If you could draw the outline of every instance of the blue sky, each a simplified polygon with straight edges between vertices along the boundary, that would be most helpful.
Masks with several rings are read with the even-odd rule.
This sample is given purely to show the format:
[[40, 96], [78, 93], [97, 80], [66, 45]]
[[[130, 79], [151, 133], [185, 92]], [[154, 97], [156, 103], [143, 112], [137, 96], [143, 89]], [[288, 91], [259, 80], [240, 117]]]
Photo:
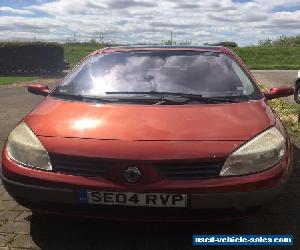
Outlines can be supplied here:
[[127, 43], [150, 42], [158, 43], [169, 38], [171, 30], [176, 41], [192, 40], [193, 44], [201, 44], [206, 42], [235, 41], [242, 45], [256, 44], [260, 39], [272, 38], [282, 35], [300, 35], [300, 0], [255, 0], [251, 1], [243, 0], [203, 0], [199, 1], [179, 0], [163, 0], [159, 1], [147, 0], [58, 0], [54, 1], [46, 0], [0, 0], [0, 40], [31, 40], [36, 39], [63, 42], [67, 40], [83, 41], [93, 39], [103, 40], [119, 43]]
[[40, 4], [44, 3], [51, 2], [51, 1], [44, 0], [46, 1], [38, 0], [0, 0], [0, 7], [7, 6], [14, 8], [21, 8], [33, 5]]

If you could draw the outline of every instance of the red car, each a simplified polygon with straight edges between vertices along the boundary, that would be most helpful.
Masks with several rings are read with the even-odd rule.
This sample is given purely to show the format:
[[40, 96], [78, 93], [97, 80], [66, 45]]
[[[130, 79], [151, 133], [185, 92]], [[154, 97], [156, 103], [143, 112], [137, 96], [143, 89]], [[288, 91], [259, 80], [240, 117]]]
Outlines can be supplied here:
[[99, 217], [104, 219], [193, 221], [211, 219], [222, 219], [241, 216], [266, 203], [276, 196], [286, 183], [292, 170], [292, 147], [287, 133], [280, 120], [268, 105], [268, 100], [293, 94], [293, 88], [275, 88], [262, 93], [253, 77], [242, 62], [231, 50], [221, 47], [152, 46], [148, 47], [114, 47], [96, 51], [84, 60], [52, 91], [42, 85], [30, 85], [28, 91], [47, 97], [33, 111], [26, 115], [10, 134], [4, 147], [2, 161], [2, 180], [8, 193], [19, 203], [37, 212]]

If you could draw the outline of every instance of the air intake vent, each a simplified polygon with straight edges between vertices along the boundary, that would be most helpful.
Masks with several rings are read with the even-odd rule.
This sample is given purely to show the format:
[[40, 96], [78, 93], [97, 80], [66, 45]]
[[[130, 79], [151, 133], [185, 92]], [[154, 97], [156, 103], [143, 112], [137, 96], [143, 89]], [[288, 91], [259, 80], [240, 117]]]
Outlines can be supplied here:
[[85, 176], [99, 176], [103, 176], [110, 167], [112, 164], [108, 162], [103, 161], [102, 159], [87, 157], [79, 157], [59, 155], [55, 155], [51, 154], [50, 157], [54, 173], [55, 172], [63, 173], [65, 174]]
[[223, 162], [204, 163], [199, 163], [185, 164], [163, 165], [159, 166], [159, 170], [160, 174], [163, 179], [176, 180], [198, 179], [207, 179], [214, 178], [218, 177], [220, 172], [223, 165]]

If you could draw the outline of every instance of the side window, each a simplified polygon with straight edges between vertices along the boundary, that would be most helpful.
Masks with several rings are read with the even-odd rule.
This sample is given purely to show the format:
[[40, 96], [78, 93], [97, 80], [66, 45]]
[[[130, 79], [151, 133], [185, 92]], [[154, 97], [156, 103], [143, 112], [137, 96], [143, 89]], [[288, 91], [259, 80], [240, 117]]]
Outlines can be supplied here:
[[232, 60], [231, 61], [232, 67], [234, 71], [237, 75], [239, 79], [240, 79], [243, 86], [238, 88], [241, 88], [237, 90], [239, 90], [242, 91], [243, 95], [249, 95], [253, 93], [254, 92], [254, 88], [249, 78], [248, 77], [238, 64]]

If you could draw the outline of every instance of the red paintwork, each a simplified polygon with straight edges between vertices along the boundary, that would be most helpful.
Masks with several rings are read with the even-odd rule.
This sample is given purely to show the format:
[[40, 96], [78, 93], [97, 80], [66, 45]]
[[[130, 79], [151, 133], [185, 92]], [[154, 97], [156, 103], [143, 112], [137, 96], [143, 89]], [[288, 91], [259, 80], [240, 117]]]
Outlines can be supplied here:
[[[48, 172], [22, 167], [9, 159], [6, 151], [4, 149], [3, 156], [4, 174], [10, 179], [33, 185], [42, 183], [48, 186], [58, 186], [78, 188], [84, 188], [94, 190], [121, 191], [144, 192], [155, 192], [194, 193], [239, 192], [256, 190], [270, 188], [279, 184], [287, 178], [289, 172], [285, 170], [289, 164], [289, 154], [277, 165], [266, 171], [241, 177], [230, 177], [214, 179], [200, 180], [177, 181], [163, 180], [157, 175], [157, 171], [153, 167], [153, 163], [145, 163], [138, 166], [144, 173], [144, 178], [135, 184], [129, 184], [124, 181], [120, 174], [127, 165], [123, 163], [113, 168], [108, 178], [102, 178], [75, 176]], [[78, 146], [82, 142], [77, 139]], [[95, 144], [90, 145], [95, 147]]]
[[272, 88], [268, 91], [264, 92], [265, 97], [269, 100], [281, 97], [284, 97], [289, 96], [294, 94], [294, 88], [292, 87], [288, 87], [282, 86], [284, 87], [274, 87]]
[[274, 124], [274, 116], [271, 110], [263, 100], [258, 101], [232, 104], [171, 105], [159, 106], [150, 105], [112, 104], [96, 104], [80, 102], [65, 101], [48, 97], [34, 110], [25, 118], [25, 121], [36, 135], [42, 136], [61, 137], [72, 137], [102, 139], [127, 140], [188, 140], [216, 140], [220, 141], [225, 140], [248, 140], [259, 132], [266, 129]]
[[48, 87], [48, 86], [40, 84], [32, 84], [27, 87], [28, 91], [34, 94], [39, 95], [45, 96], [49, 95], [50, 91]]
[[[241, 103], [156, 106], [151, 105], [99, 104], [61, 100], [50, 97], [46, 97], [43, 102], [23, 119], [37, 136], [48, 151], [52, 153], [103, 158], [113, 160], [117, 162], [105, 179], [77, 176], [71, 176], [22, 167], [10, 160], [4, 147], [2, 160], [4, 175], [10, 179], [32, 184], [43, 184], [49, 186], [65, 186], [79, 188], [142, 192], [170, 192], [183, 193], [236, 192], [249, 191], [269, 188], [285, 181], [291, 170], [291, 147], [285, 131], [281, 123], [267, 104], [265, 99]], [[247, 140], [271, 126], [275, 126], [279, 128], [287, 139], [287, 153], [282, 161], [268, 170], [259, 173], [238, 177], [230, 177], [204, 180], [174, 181], [162, 180], [157, 172], [153, 170], [156, 162], [167, 161], [175, 162], [182, 161], [208, 161], [225, 160], [227, 156]], [[134, 185], [126, 183], [120, 175], [128, 162], [138, 162], [144, 175], [141, 181]], [[223, 48], [210, 49], [227, 54], [239, 62], [246, 72], [255, 80], [238, 57], [230, 50]], [[102, 53], [110, 53], [119, 49], [98, 50], [91, 54]], [[194, 48], [189, 50], [211, 50]], [[168, 48], [174, 50], [178, 48]]]

